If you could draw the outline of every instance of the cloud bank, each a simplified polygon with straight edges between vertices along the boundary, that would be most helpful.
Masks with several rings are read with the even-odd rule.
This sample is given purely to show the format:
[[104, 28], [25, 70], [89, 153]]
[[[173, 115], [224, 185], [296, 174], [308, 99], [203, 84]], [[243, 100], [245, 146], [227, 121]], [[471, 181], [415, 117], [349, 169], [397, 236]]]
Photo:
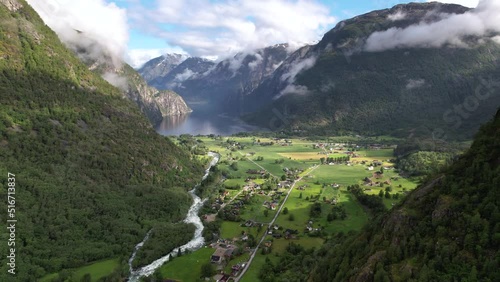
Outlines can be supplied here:
[[[61, 40], [66, 44], [87, 47], [98, 42], [108, 54], [112, 56], [114, 65], [119, 65], [126, 53], [127, 49], [127, 44], [129, 37], [126, 10], [119, 8], [113, 3], [108, 3], [104, 0], [88, 0], [84, 1], [60, 0], [26, 0], [38, 13], [47, 25], [56, 32]], [[83, 32], [80, 35], [77, 31]]]
[[129, 9], [129, 17], [134, 28], [141, 29], [151, 35], [165, 39], [170, 46], [178, 46], [193, 56], [217, 56], [224, 59], [229, 54], [261, 48], [279, 43], [287, 42], [298, 46], [317, 41], [336, 21], [330, 14], [329, 9], [315, 0], [311, 1], [301, 0], [243, 0], [239, 1], [225, 0], [214, 1], [202, 0], [157, 0], [153, 7], [144, 5], [139, 1]]
[[375, 52], [399, 48], [410, 48], [414, 47], [425, 48], [436, 48], [448, 45], [460, 47], [468, 47], [464, 39], [471, 36], [478, 37], [489, 37], [494, 33], [500, 33], [500, 1], [496, 0], [481, 0], [475, 10], [461, 14], [442, 14], [439, 21], [432, 23], [421, 23], [404, 28], [392, 28], [385, 31], [372, 33], [367, 40], [365, 47], [365, 51]]

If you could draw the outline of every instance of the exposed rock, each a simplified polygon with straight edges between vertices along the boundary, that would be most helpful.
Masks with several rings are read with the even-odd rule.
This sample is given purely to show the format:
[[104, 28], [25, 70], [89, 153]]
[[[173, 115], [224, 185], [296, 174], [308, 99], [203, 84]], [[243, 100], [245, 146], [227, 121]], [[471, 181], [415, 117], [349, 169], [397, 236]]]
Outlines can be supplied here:
[[24, 6], [16, 0], [0, 0], [0, 4], [1, 3], [7, 7], [10, 11], [14, 12], [22, 8]]

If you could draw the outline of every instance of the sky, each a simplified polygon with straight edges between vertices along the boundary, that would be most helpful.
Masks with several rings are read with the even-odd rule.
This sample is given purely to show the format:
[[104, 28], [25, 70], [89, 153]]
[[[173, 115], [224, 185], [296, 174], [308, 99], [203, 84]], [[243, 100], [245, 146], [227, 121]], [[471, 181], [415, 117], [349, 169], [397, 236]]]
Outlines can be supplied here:
[[[214, 59], [224, 59], [238, 52], [247, 51], [280, 43], [288, 43], [294, 48], [319, 41], [323, 35], [340, 21], [372, 10], [388, 8], [398, 4], [412, 2], [399, 0], [220, 0], [27, 0], [39, 12], [46, 23], [58, 33], [60, 37], [69, 37], [67, 28], [76, 29], [91, 34], [109, 48], [119, 57], [136, 67], [155, 57], [168, 53], [180, 53]], [[470, 7], [477, 7], [479, 0], [444, 0], [439, 2], [455, 3]], [[422, 2], [427, 0], [413, 0]]]

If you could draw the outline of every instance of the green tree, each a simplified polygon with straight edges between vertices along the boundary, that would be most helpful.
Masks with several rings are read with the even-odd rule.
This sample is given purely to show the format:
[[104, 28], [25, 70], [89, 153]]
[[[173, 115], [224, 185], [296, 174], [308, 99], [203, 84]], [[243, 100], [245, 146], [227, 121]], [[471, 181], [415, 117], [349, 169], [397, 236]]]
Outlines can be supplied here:
[[287, 207], [286, 206], [283, 210], [283, 214], [285, 215], [289, 213], [287, 212], [289, 212]]
[[200, 277], [204, 278], [208, 277], [212, 277], [215, 273], [215, 269], [213, 265], [209, 262], [205, 262], [201, 267], [201, 272]]
[[80, 282], [90, 282], [92, 281], [91, 276], [91, 274], [87, 273], [81, 278]]

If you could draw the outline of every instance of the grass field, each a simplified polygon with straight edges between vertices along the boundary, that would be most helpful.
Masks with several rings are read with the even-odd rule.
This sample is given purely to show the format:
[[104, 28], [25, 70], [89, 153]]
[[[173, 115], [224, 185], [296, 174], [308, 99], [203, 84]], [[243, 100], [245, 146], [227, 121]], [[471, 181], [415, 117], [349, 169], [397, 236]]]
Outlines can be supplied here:
[[[119, 265], [118, 259], [112, 259], [98, 262], [79, 268], [70, 270], [72, 273], [72, 281], [80, 281], [85, 274], [89, 273], [91, 276], [91, 281], [96, 281], [111, 274]], [[58, 277], [58, 273], [54, 273], [44, 277], [39, 280], [41, 282], [49, 282]]]
[[240, 226], [241, 223], [237, 222], [224, 221], [222, 224], [221, 231], [221, 238], [226, 239], [231, 239], [239, 237], [241, 237], [243, 231], [248, 233], [254, 235], [255, 238], [260, 238], [264, 231], [265, 233], [265, 228], [264, 228], [259, 232], [257, 227], [250, 227]]
[[[272, 254], [262, 255], [259, 249], [249, 269], [241, 281], [259, 281], [258, 274], [267, 257], [276, 263], [279, 259], [279, 255], [284, 252], [290, 241], [299, 244], [306, 248], [320, 247], [324, 242], [323, 238], [309, 236], [306, 230], [309, 221], [313, 221], [312, 228], [318, 228], [326, 232], [325, 238], [339, 232], [347, 232], [353, 230], [360, 230], [369, 220], [370, 216], [367, 212], [347, 189], [348, 185], [361, 184], [368, 194], [379, 194], [380, 190], [385, 191], [386, 187], [391, 186], [391, 195], [397, 193], [401, 195], [400, 199], [383, 199], [385, 206], [389, 209], [403, 197], [404, 193], [415, 188], [417, 184], [410, 179], [401, 178], [394, 170], [386, 170], [382, 178], [374, 174], [379, 168], [369, 172], [367, 165], [376, 160], [381, 161], [384, 166], [394, 166], [389, 160], [393, 159], [393, 149], [365, 149], [354, 152], [360, 156], [351, 159], [352, 165], [341, 164], [329, 165], [321, 165], [308, 175], [304, 176], [311, 167], [319, 164], [322, 157], [346, 157], [344, 153], [335, 152], [325, 155], [325, 150], [314, 146], [315, 142], [303, 139], [290, 139], [292, 146], [284, 146], [273, 139], [253, 137], [234, 137], [218, 139], [202, 138], [205, 146], [220, 153], [223, 160], [228, 160], [227, 164], [220, 164], [218, 168], [228, 171], [231, 179], [225, 180], [224, 187], [245, 186], [244, 180], [250, 176], [246, 171], [250, 169], [257, 170], [263, 169], [278, 178], [285, 174], [285, 168], [296, 168], [304, 170], [303, 179], [296, 184], [284, 206], [288, 211], [287, 215], [282, 212], [274, 223], [282, 228], [281, 232], [286, 229], [298, 230], [299, 234], [295, 240], [277, 239], [267, 236], [267, 240], [273, 240]], [[255, 194], [246, 206], [241, 209], [241, 217], [245, 220], [249, 219], [263, 223], [270, 222], [276, 211], [269, 210], [268, 216], [263, 216], [266, 209], [262, 204], [270, 197]], [[228, 239], [240, 237], [243, 231], [252, 233], [258, 241], [266, 231], [263, 227], [259, 235], [256, 228], [241, 227], [240, 223], [222, 222], [221, 237]], [[347, 214], [347, 218], [328, 221], [328, 214], [332, 212], [333, 205], [323, 199], [328, 200], [336, 199], [336, 205], [342, 205]], [[357, 143], [358, 137], [335, 137], [325, 138], [321, 142], [341, 143], [346, 142]], [[374, 187], [364, 186], [364, 180], [366, 176], [376, 182], [391, 181], [392, 183]], [[316, 202], [321, 203], [321, 214], [314, 218], [310, 216], [311, 206]], [[236, 158], [238, 163], [238, 170], [234, 171], [229, 166]], [[260, 144], [274, 142], [273, 146], [264, 146]], [[262, 184], [264, 179], [256, 179], [255, 183]], [[373, 143], [377, 143], [382, 138], [373, 138]], [[225, 269], [230, 271], [230, 264]], [[362, 165], [362, 160], [368, 164]], [[232, 141], [239, 143], [232, 145]], [[248, 259], [242, 256], [241, 260]], [[332, 186], [337, 183], [339, 187]], [[289, 219], [293, 214], [293, 220]]]
[[205, 263], [210, 261], [210, 256], [214, 253], [214, 249], [206, 247], [189, 254], [184, 255], [180, 257], [175, 258], [171, 261], [168, 262], [160, 268], [162, 276], [168, 279], [172, 279], [185, 282], [198, 281], [201, 275], [201, 266]]

